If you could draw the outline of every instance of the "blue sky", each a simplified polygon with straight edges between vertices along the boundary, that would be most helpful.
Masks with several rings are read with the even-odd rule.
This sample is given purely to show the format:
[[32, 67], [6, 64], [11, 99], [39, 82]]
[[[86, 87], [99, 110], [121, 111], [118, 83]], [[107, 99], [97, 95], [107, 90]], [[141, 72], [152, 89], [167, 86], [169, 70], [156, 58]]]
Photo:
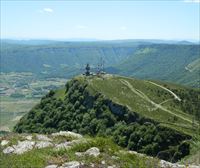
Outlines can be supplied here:
[[37, 0], [35, 1], [1, 1], [1, 38], [33, 38], [56, 39], [86, 38], [112, 40], [110, 39], [161, 39], [194, 40], [199, 40], [199, 24], [200, 1], [198, 0], [156, 1], [77, 1], [41, 1]]

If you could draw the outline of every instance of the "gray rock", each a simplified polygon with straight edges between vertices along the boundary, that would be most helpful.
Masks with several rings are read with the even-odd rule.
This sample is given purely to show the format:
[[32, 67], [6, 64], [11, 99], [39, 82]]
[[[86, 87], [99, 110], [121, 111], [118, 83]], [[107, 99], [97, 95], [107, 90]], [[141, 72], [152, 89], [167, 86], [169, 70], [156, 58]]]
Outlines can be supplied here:
[[71, 146], [71, 142], [63, 142], [65, 143], [55, 144], [55, 148], [58, 149], [63, 149], [63, 148], [67, 149], [71, 147], [70, 144]]
[[128, 153], [137, 155], [141, 157], [147, 156], [144, 154], [142, 154], [135, 151], [128, 151]]
[[50, 142], [46, 141], [39, 141], [41, 142], [36, 142], [38, 143], [34, 146], [39, 149], [42, 148], [53, 146], [54, 145]]
[[63, 168], [80, 168], [80, 164], [81, 165], [78, 161], [70, 161], [72, 162], [67, 162], [62, 165]]
[[109, 166], [106, 168], [116, 168], [116, 165], [111, 165], [113, 166]]
[[10, 142], [7, 140], [2, 140], [1, 142], [1, 146], [4, 146], [8, 144]]
[[27, 140], [32, 140], [32, 135], [29, 135], [25, 137]]
[[105, 165], [107, 163], [104, 161], [105, 160], [101, 161], [101, 164]]
[[99, 149], [97, 147], [93, 147], [89, 149], [84, 153], [87, 155], [97, 157], [100, 153]]
[[41, 141], [53, 141], [45, 135], [41, 135], [39, 134], [35, 136], [37, 137], [36, 138]]
[[79, 157], [81, 157], [85, 154], [82, 152], [75, 152], [75, 155]]
[[188, 168], [200, 168], [200, 164], [198, 165], [189, 165]]
[[61, 131], [57, 133], [52, 133], [52, 136], [62, 136], [71, 137], [78, 138], [82, 138], [82, 134], [81, 136], [80, 134], [69, 131]]
[[90, 167], [94, 167], [96, 166], [92, 163], [91, 162]]
[[5, 148], [3, 151], [4, 155], [5, 154], [13, 153], [15, 149], [14, 148], [9, 146], [10, 147]]
[[44, 168], [58, 168], [58, 166], [56, 165], [49, 165]]
[[19, 141], [17, 145], [13, 145], [14, 150], [15, 148], [14, 153], [19, 154], [21, 154], [32, 149], [34, 148], [32, 147], [36, 144], [35, 143], [34, 141], [30, 141], [27, 140], [23, 141]]
[[162, 160], [160, 162], [160, 167], [163, 168], [169, 168], [167, 167], [174, 168], [186, 168], [186, 166], [185, 165], [181, 165], [176, 163], [172, 163]]

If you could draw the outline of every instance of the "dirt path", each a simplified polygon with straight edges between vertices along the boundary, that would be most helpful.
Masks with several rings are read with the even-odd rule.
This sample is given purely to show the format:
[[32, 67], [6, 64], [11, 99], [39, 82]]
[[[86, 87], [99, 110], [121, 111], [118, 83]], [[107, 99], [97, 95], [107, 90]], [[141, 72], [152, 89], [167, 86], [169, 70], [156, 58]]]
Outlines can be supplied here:
[[171, 94], [173, 95], [176, 100], [181, 101], [181, 99], [173, 92], [167, 88], [163, 86], [153, 82], [149, 81], [147, 82], [150, 83], [159, 87], [167, 91]]
[[158, 104], [153, 101], [146, 95], [141, 91], [137, 89], [136, 89], [126, 80], [120, 79], [121, 83], [122, 83], [127, 86], [130, 90], [143, 99], [149, 102], [157, 108], [169, 113], [175, 116], [177, 116], [177, 117], [189, 122], [192, 123], [192, 121], [181, 116], [176, 114], [162, 106], [161, 104]]

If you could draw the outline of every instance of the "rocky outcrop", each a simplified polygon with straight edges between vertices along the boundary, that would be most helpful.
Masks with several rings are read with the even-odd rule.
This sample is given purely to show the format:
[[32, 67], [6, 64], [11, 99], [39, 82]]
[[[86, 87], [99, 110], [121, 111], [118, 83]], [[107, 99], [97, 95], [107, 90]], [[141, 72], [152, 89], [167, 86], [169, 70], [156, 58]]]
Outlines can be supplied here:
[[53, 141], [45, 135], [41, 135], [39, 134], [35, 136], [37, 137], [36, 138], [41, 141]]
[[52, 136], [63, 136], [77, 138], [82, 138], [82, 134], [81, 136], [80, 134], [69, 131], [61, 131], [57, 133], [52, 133]]
[[[3, 151], [4, 154], [9, 154], [13, 153], [18, 154], [22, 154], [25, 152], [32, 150], [33, 148], [37, 148], [39, 149], [49, 147], [53, 147], [57, 150], [59, 150], [63, 148], [68, 149], [72, 147], [74, 145], [86, 142], [86, 140], [82, 138], [82, 135], [68, 131], [61, 131], [57, 133], [54, 133], [48, 137], [47, 135], [37, 134], [36, 135], [34, 141], [32, 135], [27, 135], [25, 136], [23, 135], [20, 137], [26, 140], [22, 141], [18, 141], [18, 143], [14, 145], [6, 147]], [[67, 141], [59, 143], [54, 143], [53, 140], [54, 137], [57, 137], [60, 136], [72, 137], [75, 140], [69, 141]], [[7, 140], [2, 140], [1, 142], [1, 146], [5, 146], [10, 142]]]
[[32, 150], [35, 144], [35, 143], [34, 141], [30, 141], [27, 140], [23, 141], [18, 141], [18, 144], [17, 145], [9, 146], [3, 150], [3, 153], [8, 154], [10, 153], [21, 154], [27, 151]]
[[39, 141], [41, 142], [36, 142], [38, 143], [34, 146], [39, 149], [41, 148], [44, 148], [54, 146], [53, 143], [46, 141]]
[[35, 142], [34, 141], [30, 141], [26, 140], [21, 142], [20, 140], [17, 145], [13, 145], [14, 150], [15, 149], [13, 153], [20, 154], [21, 154], [27, 151], [32, 150], [35, 144]]
[[5, 148], [3, 151], [4, 155], [5, 154], [13, 153], [15, 149], [14, 148], [9, 146], [10, 147]]
[[160, 167], [163, 168], [199, 168], [200, 166], [200, 165], [196, 166], [198, 165], [184, 165], [176, 163], [172, 163], [162, 160], [160, 162]]

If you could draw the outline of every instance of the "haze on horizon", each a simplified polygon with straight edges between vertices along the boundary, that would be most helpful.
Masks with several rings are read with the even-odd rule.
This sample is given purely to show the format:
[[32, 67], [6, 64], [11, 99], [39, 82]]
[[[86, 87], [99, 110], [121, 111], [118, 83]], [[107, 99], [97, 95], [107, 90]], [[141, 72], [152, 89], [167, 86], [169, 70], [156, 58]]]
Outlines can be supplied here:
[[1, 1], [1, 39], [31, 39], [70, 40], [109, 40], [132, 39], [151, 39], [174, 40], [199, 40], [200, 19], [199, 15], [200, 9], [200, 0], [178, 0], [176, 1], [126, 1], [78, 1], [74, 2], [70, 1]]

